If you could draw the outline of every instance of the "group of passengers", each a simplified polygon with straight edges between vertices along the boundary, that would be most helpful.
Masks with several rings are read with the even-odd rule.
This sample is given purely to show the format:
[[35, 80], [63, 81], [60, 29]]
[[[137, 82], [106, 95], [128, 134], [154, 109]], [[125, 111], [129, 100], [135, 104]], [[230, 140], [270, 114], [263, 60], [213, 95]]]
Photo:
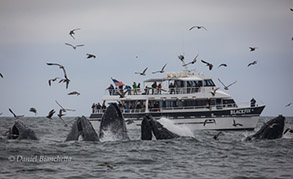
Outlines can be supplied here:
[[92, 113], [97, 113], [104, 112], [106, 109], [107, 108], [105, 104], [105, 100], [102, 105], [98, 102], [99, 103], [93, 103], [91, 109], [92, 107]]
[[126, 91], [128, 95], [132, 95], [132, 94], [136, 95], [140, 93], [140, 83], [136, 84], [136, 82], [133, 82], [133, 83], [132, 87], [128, 85], [125, 85], [125, 88], [124, 85], [122, 85], [118, 87], [116, 85], [115, 89], [114, 87], [111, 83], [110, 86], [106, 89], [109, 91], [109, 95], [119, 95], [119, 93], [122, 94], [124, 93], [124, 90], [126, 90], [125, 93]]

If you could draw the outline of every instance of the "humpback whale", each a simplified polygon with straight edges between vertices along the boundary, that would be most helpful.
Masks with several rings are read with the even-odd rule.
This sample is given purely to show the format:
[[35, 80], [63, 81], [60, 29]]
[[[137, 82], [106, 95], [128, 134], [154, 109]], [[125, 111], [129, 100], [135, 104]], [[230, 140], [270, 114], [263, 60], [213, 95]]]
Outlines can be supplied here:
[[153, 119], [151, 115], [145, 115], [141, 125], [141, 139], [144, 140], [151, 140], [152, 138], [152, 133], [153, 133], [157, 140], [166, 139], [170, 139], [175, 138], [180, 136], [176, 134], [163, 127], [163, 125], [157, 121]]
[[16, 139], [20, 140], [25, 139], [37, 140], [37, 138], [33, 130], [27, 127], [25, 124], [18, 120], [14, 124], [9, 130], [7, 133], [7, 139]]
[[66, 139], [66, 141], [78, 140], [79, 136], [82, 136], [82, 139], [85, 141], [99, 141], [99, 138], [95, 130], [92, 125], [89, 121], [85, 116], [81, 116], [83, 117], [77, 117], [74, 123], [73, 124], [72, 128]]
[[272, 119], [263, 125], [259, 131], [258, 131], [254, 134], [245, 138], [245, 141], [249, 141], [257, 139], [274, 139], [281, 138], [283, 134], [285, 119], [286, 118], [281, 115], [280, 115], [277, 117]]
[[111, 103], [107, 108], [102, 117], [99, 133], [100, 138], [102, 138], [106, 136], [107, 134], [111, 133], [111, 136], [113, 136], [118, 140], [129, 140], [129, 135], [128, 137], [125, 121], [121, 112], [117, 104], [115, 103]]

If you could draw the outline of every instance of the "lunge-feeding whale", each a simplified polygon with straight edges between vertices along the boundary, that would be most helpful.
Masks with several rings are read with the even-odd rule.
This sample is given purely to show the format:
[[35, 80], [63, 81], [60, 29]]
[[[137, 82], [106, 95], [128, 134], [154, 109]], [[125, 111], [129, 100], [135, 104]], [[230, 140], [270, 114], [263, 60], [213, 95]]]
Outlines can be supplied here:
[[109, 105], [104, 113], [100, 126], [99, 134], [100, 138], [102, 138], [106, 136], [108, 134], [110, 134], [113, 139], [113, 137], [117, 140], [129, 140], [129, 135], [128, 137], [125, 121], [121, 112], [117, 104], [115, 103], [113, 103]]
[[72, 128], [66, 139], [66, 141], [78, 140], [81, 135], [84, 141], [99, 141], [99, 138], [95, 130], [90, 122], [86, 117], [82, 116], [83, 117], [77, 117], [74, 123], [73, 124]]
[[151, 115], [145, 115], [141, 125], [141, 139], [144, 140], [151, 140], [152, 138], [152, 133], [153, 133], [157, 140], [166, 139], [170, 139], [175, 138], [180, 136], [176, 134], [163, 127], [163, 125], [157, 121], [153, 119]]
[[7, 133], [7, 139], [20, 139], [18, 140], [26, 139], [37, 140], [37, 138], [33, 130], [28, 127], [20, 121], [16, 121], [12, 127], [11, 127]]
[[248, 141], [258, 139], [274, 139], [281, 138], [283, 134], [285, 119], [286, 118], [281, 115], [280, 115], [277, 117], [272, 119], [263, 125], [259, 131], [257, 131], [254, 135], [248, 136], [246, 139], [245, 137], [245, 141]]

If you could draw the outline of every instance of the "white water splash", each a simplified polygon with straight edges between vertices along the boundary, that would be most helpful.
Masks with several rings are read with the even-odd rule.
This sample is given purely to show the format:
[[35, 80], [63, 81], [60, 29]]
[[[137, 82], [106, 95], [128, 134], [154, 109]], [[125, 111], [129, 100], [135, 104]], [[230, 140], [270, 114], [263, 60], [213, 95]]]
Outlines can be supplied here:
[[173, 121], [165, 117], [163, 117], [157, 122], [159, 122], [166, 128], [172, 132], [173, 132], [181, 136], [185, 136], [194, 137], [194, 135], [191, 129], [189, 128], [185, 125], [175, 125]]

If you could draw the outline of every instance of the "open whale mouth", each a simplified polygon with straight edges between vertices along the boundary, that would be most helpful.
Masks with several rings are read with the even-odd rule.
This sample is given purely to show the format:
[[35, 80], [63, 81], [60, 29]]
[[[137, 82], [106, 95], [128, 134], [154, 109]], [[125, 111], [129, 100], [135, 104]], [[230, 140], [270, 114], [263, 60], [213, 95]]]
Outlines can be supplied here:
[[19, 136], [19, 132], [18, 128], [14, 125], [11, 130], [11, 134], [10, 134], [12, 139], [17, 139]]

